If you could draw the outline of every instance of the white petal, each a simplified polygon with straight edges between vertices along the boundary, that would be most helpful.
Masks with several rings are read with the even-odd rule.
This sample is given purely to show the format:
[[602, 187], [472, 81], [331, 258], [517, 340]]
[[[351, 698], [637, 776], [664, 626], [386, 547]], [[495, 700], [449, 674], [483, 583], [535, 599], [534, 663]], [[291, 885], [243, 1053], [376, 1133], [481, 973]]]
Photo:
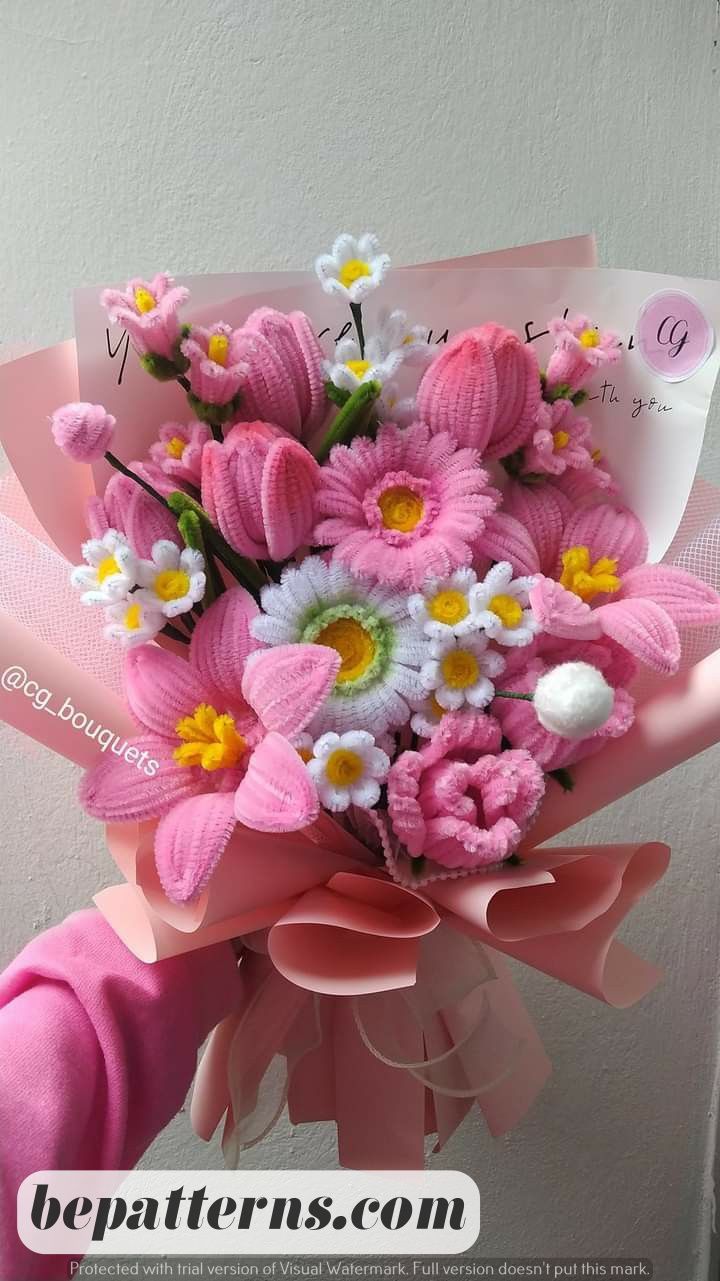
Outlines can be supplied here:
[[484, 707], [491, 701], [494, 695], [494, 687], [491, 681], [485, 677], [481, 677], [474, 685], [464, 691], [467, 702], [475, 707]]
[[185, 548], [182, 552], [180, 558], [180, 565], [186, 572], [192, 576], [203, 573], [205, 566], [204, 558], [200, 551], [190, 548]]
[[357, 783], [351, 786], [349, 790], [352, 803], [359, 807], [368, 809], [373, 807], [377, 802], [380, 796], [380, 785], [374, 778], [364, 778]]
[[365, 730], [354, 730], [343, 733], [340, 742], [341, 747], [355, 752], [362, 757], [368, 748], [372, 748], [374, 744], [373, 735]]
[[340, 745], [340, 736], [335, 732], [330, 731], [318, 738], [314, 745], [314, 755], [318, 760], [323, 761]]
[[152, 559], [157, 569], [162, 570], [174, 569], [178, 567], [180, 563], [180, 551], [176, 544], [169, 540], [163, 539], [157, 541], [152, 548]]
[[447, 710], [457, 710], [463, 705], [464, 699], [464, 692], [441, 684], [436, 691], [436, 697], [439, 704]]

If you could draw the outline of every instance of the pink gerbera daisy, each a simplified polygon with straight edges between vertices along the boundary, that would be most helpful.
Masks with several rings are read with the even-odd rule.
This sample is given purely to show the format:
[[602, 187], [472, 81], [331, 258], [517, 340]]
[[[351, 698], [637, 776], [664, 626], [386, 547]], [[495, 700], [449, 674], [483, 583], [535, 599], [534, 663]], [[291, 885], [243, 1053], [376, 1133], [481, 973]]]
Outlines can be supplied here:
[[448, 431], [432, 435], [426, 424], [416, 423], [403, 430], [391, 423], [381, 427], [375, 440], [356, 438], [350, 446], [336, 445], [322, 470], [316, 510], [324, 517], [315, 528], [315, 543], [333, 548], [333, 557], [354, 573], [410, 591], [417, 590], [428, 577], [442, 578], [471, 562], [474, 546], [500, 497], [489, 485], [486, 472], [479, 466], [477, 450], [459, 447]]

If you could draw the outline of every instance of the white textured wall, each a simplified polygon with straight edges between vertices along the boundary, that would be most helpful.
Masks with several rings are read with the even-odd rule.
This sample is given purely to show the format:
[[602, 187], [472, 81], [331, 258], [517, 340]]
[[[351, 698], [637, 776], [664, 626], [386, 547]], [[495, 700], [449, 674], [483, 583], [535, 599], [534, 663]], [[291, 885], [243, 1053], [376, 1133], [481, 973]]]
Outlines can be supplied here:
[[[0, 341], [50, 342], [70, 333], [72, 287], [155, 268], [191, 271], [302, 266], [341, 229], [376, 229], [399, 260], [439, 257], [595, 228], [603, 264], [709, 275], [719, 273], [717, 0], [389, 0], [83, 0], [0, 0], [0, 173]], [[717, 750], [596, 818], [594, 837], [663, 836], [674, 844], [673, 870], [624, 932], [629, 943], [668, 966], [667, 982], [635, 1011], [616, 1014], [535, 974], [523, 983], [557, 1069], [537, 1107], [513, 1136], [493, 1144], [478, 1125], [468, 1125], [441, 1159], [475, 1176], [485, 1199], [480, 1254], [651, 1255], [661, 1281], [694, 1281], [704, 1276], [714, 1119], [718, 915]], [[7, 959], [33, 932], [59, 919], [114, 875], [97, 827], [75, 807], [73, 769], [2, 730], [2, 954]], [[331, 1164], [331, 1135], [280, 1132], [260, 1154], [266, 1165]], [[195, 1144], [181, 1115], [151, 1150], [150, 1163], [177, 1167], [217, 1163], [217, 1154]]]

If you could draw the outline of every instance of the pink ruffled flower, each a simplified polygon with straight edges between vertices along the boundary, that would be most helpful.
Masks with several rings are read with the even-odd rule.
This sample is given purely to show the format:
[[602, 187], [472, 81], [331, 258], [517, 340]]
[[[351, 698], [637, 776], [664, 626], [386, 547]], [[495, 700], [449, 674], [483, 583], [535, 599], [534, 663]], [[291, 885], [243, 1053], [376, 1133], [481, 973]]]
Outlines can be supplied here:
[[317, 503], [318, 514], [326, 517], [315, 526], [314, 542], [333, 548], [333, 559], [342, 562], [353, 573], [407, 590], [418, 590], [428, 577], [443, 578], [472, 560], [474, 545], [498, 499], [498, 492], [488, 487], [487, 473], [480, 468], [476, 450], [458, 447], [454, 437], [445, 431], [435, 435], [424, 423], [416, 423], [404, 430], [387, 423], [379, 429], [376, 439], [356, 438], [350, 446], [336, 445], [328, 463], [322, 468]]
[[540, 374], [534, 350], [512, 331], [496, 324], [490, 323], [459, 333], [429, 366], [420, 383], [417, 395], [418, 417], [430, 425], [434, 432], [451, 432], [461, 446], [471, 446], [490, 459], [504, 457], [523, 445], [530, 437], [541, 399]]
[[244, 346], [241, 330], [235, 330], [221, 321], [208, 328], [192, 326], [189, 334], [181, 344], [182, 352], [189, 362], [188, 376], [194, 398], [193, 405], [199, 414], [202, 406], [209, 406], [221, 409], [232, 404], [238, 396], [243, 380], [247, 372], [247, 365], [242, 356]]
[[116, 424], [116, 419], [101, 405], [78, 402], [66, 404], [54, 412], [51, 419], [51, 430], [56, 444], [68, 457], [78, 462], [90, 463], [103, 457], [109, 446]]
[[[315, 820], [319, 808], [315, 791], [304, 764], [287, 740], [304, 729], [334, 682], [340, 659], [328, 647], [299, 645], [271, 650], [248, 661], [259, 648], [248, 627], [258, 610], [250, 595], [238, 586], [222, 595], [202, 616], [193, 634], [188, 661], [154, 645], [139, 646], [127, 656], [126, 681], [128, 705], [142, 732], [85, 774], [79, 796], [88, 813], [107, 822], [141, 822], [160, 818], [155, 837], [155, 858], [162, 886], [170, 899], [180, 903], [197, 897], [210, 878], [232, 834], [237, 819], [249, 823], [258, 794], [261, 801], [258, 826], [263, 830], [292, 830]], [[268, 759], [283, 787], [268, 795], [264, 791]]]
[[594, 466], [591, 451], [591, 422], [586, 418], [578, 415], [572, 403], [566, 399], [559, 399], [551, 403], [543, 402], [539, 408], [536, 428], [529, 443], [524, 452], [523, 472], [545, 474], [559, 477], [569, 470], [590, 470]]
[[661, 673], [671, 673], [678, 669], [681, 649], [678, 627], [705, 625], [720, 620], [720, 598], [714, 590], [685, 571], [665, 564], [645, 564], [647, 540], [643, 525], [629, 509], [603, 504], [573, 513], [564, 525], [559, 548], [560, 563], [554, 567], [554, 578], [542, 577], [530, 591], [530, 600], [536, 619], [549, 634], [573, 640], [592, 640], [604, 635], [616, 641], [640, 662]]
[[202, 453], [204, 446], [212, 437], [208, 426], [200, 422], [192, 422], [186, 425], [168, 421], [159, 428], [157, 441], [150, 446], [150, 457], [162, 472], [177, 483], [186, 483], [198, 488], [200, 487]]
[[189, 295], [187, 289], [177, 286], [169, 275], [160, 273], [148, 281], [135, 277], [127, 283], [126, 290], [105, 289], [101, 295], [101, 303], [108, 313], [109, 319], [114, 323], [121, 324], [127, 331], [135, 348], [140, 355], [153, 354], [173, 362], [176, 355], [181, 332], [178, 311]]
[[549, 330], [554, 339], [554, 349], [549, 359], [545, 379], [545, 395], [554, 393], [559, 388], [566, 388], [570, 394], [583, 388], [593, 374], [600, 368], [616, 362], [621, 357], [620, 338], [611, 331], [600, 332], [585, 315], [578, 315], [571, 319], [555, 318], [549, 322]]
[[320, 477], [320, 467], [306, 448], [271, 424], [256, 422], [233, 427], [223, 442], [210, 441], [203, 449], [201, 490], [203, 505], [230, 545], [243, 555], [253, 559], [285, 560], [310, 540], [316, 517], [316, 493]]
[[543, 796], [545, 786], [543, 772], [537, 762], [524, 750], [501, 751], [501, 729], [495, 718], [479, 713], [452, 713], [445, 717], [427, 745], [418, 752], [404, 752], [391, 768], [388, 778], [388, 801], [393, 830], [413, 857], [423, 856], [449, 868], [485, 868], [506, 860], [515, 850], [530, 823]]
[[[151, 558], [153, 545], [159, 540], [170, 540], [180, 547], [184, 545], [173, 514], [153, 498], [132, 479], [119, 472], [113, 472], [102, 497], [94, 496], [86, 502], [86, 522], [92, 538], [100, 538], [110, 529], [116, 529], [124, 534], [136, 554], [142, 558]], [[155, 463], [134, 461], [129, 468], [150, 483], [163, 498], [178, 489], [178, 483], [168, 476]]]
[[237, 420], [271, 422], [296, 437], [307, 439], [321, 426], [327, 414], [328, 404], [324, 386], [323, 353], [310, 320], [303, 312], [297, 311], [286, 314], [264, 307], [253, 312], [238, 332], [238, 352], [247, 368]]

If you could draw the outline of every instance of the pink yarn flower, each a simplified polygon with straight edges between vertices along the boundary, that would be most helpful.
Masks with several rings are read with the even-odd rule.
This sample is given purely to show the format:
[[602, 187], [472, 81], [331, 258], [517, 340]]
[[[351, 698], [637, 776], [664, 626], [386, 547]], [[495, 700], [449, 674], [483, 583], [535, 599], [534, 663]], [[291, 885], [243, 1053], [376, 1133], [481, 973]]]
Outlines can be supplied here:
[[[266, 652], [255, 665], [248, 661], [259, 645], [250, 635], [249, 623], [259, 610], [248, 593], [237, 587], [223, 594], [203, 615], [194, 631], [187, 660], [151, 644], [130, 651], [126, 668], [127, 703], [142, 732], [85, 774], [79, 796], [88, 813], [109, 823], [161, 819], [155, 837], [155, 858], [162, 886], [170, 899], [179, 903], [197, 897], [207, 883], [233, 832], [239, 800], [234, 794], [242, 780], [250, 777], [249, 796], [243, 795], [238, 816], [246, 823], [259, 788], [263, 804], [260, 820], [276, 824], [272, 830], [292, 830], [313, 821], [319, 809], [315, 790], [303, 763], [287, 739], [303, 731], [334, 683], [340, 659], [328, 647], [299, 645]], [[268, 756], [279, 781], [283, 814], [263, 792]]]
[[[230, 406], [236, 408], [235, 402], [248, 367], [241, 355], [244, 348], [241, 330], [235, 330], [221, 321], [208, 328], [192, 326], [188, 335], [181, 343], [182, 352], [189, 362], [188, 376], [194, 398], [191, 403], [200, 417], [207, 417], [201, 410], [206, 407], [218, 410]], [[220, 421], [216, 413], [214, 421]]]
[[202, 459], [202, 501], [211, 518], [231, 545], [243, 555], [253, 559], [285, 560], [310, 540], [316, 516], [316, 495], [321, 469], [304, 446], [269, 423], [255, 422], [234, 426], [223, 442], [210, 441], [204, 448]]
[[103, 457], [109, 446], [116, 424], [116, 419], [101, 405], [78, 402], [64, 405], [53, 413], [51, 420], [51, 430], [56, 444], [69, 457], [75, 461], [89, 463]]
[[101, 303], [108, 313], [109, 319], [114, 323], [121, 324], [127, 331], [135, 348], [140, 355], [152, 354], [173, 362], [176, 355], [181, 330], [177, 311], [189, 296], [187, 288], [176, 286], [169, 275], [161, 273], [156, 275], [149, 281], [138, 278], [130, 279], [125, 290], [105, 289], [101, 295]]
[[427, 745], [418, 752], [404, 752], [391, 768], [388, 778], [389, 812], [395, 834], [405, 845], [411, 856], [424, 856], [448, 868], [484, 868], [503, 861], [516, 849], [539, 804], [545, 789], [543, 771], [525, 750], [501, 751], [501, 729], [495, 718], [479, 713], [452, 713], [445, 717]]
[[475, 447], [487, 458], [505, 457], [525, 443], [531, 435], [541, 398], [540, 374], [534, 350], [509, 329], [491, 323], [461, 332], [429, 366], [420, 383], [417, 395], [418, 417], [430, 425], [434, 432], [451, 432], [461, 446]]
[[590, 446], [591, 434], [591, 422], [586, 418], [578, 415], [572, 403], [566, 399], [558, 399], [551, 403], [543, 402], [539, 407], [536, 428], [529, 443], [524, 451], [523, 472], [545, 474], [559, 477], [569, 469], [578, 470], [592, 470], [593, 462]]
[[159, 428], [157, 441], [150, 446], [150, 458], [164, 473], [176, 482], [190, 484], [196, 488], [200, 487], [202, 453], [204, 446], [212, 437], [208, 426], [200, 422], [192, 422], [186, 425], [168, 421]]
[[[110, 529], [115, 529], [124, 534], [137, 556], [150, 559], [153, 545], [160, 540], [169, 540], [182, 547], [183, 541], [178, 531], [176, 518], [170, 511], [155, 500], [132, 479], [119, 472], [114, 472], [107, 484], [103, 497], [93, 496], [86, 503], [86, 522], [92, 538], [100, 538]], [[145, 479], [164, 497], [178, 489], [178, 483], [168, 476], [155, 463], [134, 461], [130, 465], [131, 470]]]
[[264, 307], [253, 312], [238, 333], [238, 350], [247, 368], [238, 415], [238, 420], [271, 422], [294, 436], [307, 439], [321, 426], [327, 414], [328, 404], [324, 386], [323, 353], [310, 320], [303, 312], [297, 311], [286, 314]]
[[333, 548], [333, 559], [344, 563], [352, 573], [408, 590], [418, 590], [428, 577], [443, 578], [472, 560], [474, 546], [499, 497], [488, 485], [487, 473], [479, 466], [476, 450], [458, 447], [454, 437], [445, 431], [435, 435], [424, 423], [416, 423], [404, 430], [390, 423], [380, 427], [376, 439], [356, 438], [350, 446], [336, 445], [321, 472], [317, 504], [318, 515], [326, 517], [315, 526], [314, 542]]
[[616, 362], [621, 357], [620, 338], [611, 331], [600, 332], [585, 315], [578, 315], [571, 319], [555, 318], [549, 322], [549, 330], [554, 339], [554, 348], [549, 359], [545, 379], [545, 395], [554, 393], [560, 388], [566, 389], [568, 394], [582, 389], [596, 370]]

